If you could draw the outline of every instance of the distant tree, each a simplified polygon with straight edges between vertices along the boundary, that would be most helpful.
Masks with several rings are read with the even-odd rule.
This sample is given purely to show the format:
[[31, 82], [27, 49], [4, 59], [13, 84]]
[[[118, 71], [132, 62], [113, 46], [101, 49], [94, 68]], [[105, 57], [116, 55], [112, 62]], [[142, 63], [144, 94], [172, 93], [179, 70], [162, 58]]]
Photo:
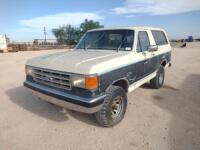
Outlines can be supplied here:
[[54, 35], [57, 39], [58, 43], [63, 44], [73, 45], [77, 43], [80, 38], [81, 34], [81, 32], [79, 28], [72, 27], [71, 25], [64, 25], [66, 26], [62, 26], [56, 29], [53, 29], [52, 31]]
[[60, 27], [56, 29], [52, 29], [52, 32], [56, 38], [58, 43], [63, 44], [65, 43], [65, 31], [64, 27]]
[[73, 27], [70, 25], [66, 25], [68, 26], [64, 26], [65, 32], [65, 42], [70, 45], [73, 45], [77, 43], [80, 38], [81, 34], [81, 32], [79, 28]]
[[96, 22], [92, 20], [89, 20], [85, 19], [85, 20], [82, 24], [81, 22], [80, 28], [83, 33], [87, 32], [89, 30], [97, 28], [102, 28], [105, 26], [101, 25], [100, 24], [98, 21]]
[[58, 42], [58, 43], [63, 44], [73, 45], [76, 44], [84, 33], [91, 29], [100, 28], [104, 27], [102, 24], [101, 26], [99, 22], [92, 21], [94, 20], [88, 20], [86, 18], [84, 22], [80, 24], [80, 27], [74, 27], [69, 24], [67, 25], [65, 25], [55, 29], [52, 29], [52, 32], [56, 38]]

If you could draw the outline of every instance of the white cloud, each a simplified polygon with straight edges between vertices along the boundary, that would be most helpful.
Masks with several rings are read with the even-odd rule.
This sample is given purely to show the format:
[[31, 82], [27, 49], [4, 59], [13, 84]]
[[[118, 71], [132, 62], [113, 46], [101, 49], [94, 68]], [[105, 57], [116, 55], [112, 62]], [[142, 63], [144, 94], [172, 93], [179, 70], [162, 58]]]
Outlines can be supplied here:
[[121, 15], [140, 14], [145, 13], [143, 14], [158, 15], [175, 14], [193, 11], [198, 10], [200, 10], [200, 0], [125, 0], [124, 6], [115, 8], [112, 11], [116, 14]]
[[76, 26], [80, 24], [80, 23], [84, 21], [84, 19], [91, 19], [96, 21], [104, 19], [103, 17], [95, 13], [77, 12], [73, 13], [61, 13], [44, 16], [37, 17], [30, 19], [25, 20], [21, 20], [20, 23], [22, 25], [27, 29], [25, 30], [32, 29], [40, 29], [44, 27], [44, 26], [50, 29], [57, 27], [62, 25], [69, 24]]

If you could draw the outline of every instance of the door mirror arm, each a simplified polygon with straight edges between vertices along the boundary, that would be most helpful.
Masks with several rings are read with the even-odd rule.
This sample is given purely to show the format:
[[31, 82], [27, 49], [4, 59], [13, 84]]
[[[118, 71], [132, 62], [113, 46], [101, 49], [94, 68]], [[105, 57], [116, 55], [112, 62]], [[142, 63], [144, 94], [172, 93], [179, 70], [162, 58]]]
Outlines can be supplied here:
[[158, 46], [156, 45], [150, 45], [148, 49], [149, 52], [154, 52], [158, 50]]

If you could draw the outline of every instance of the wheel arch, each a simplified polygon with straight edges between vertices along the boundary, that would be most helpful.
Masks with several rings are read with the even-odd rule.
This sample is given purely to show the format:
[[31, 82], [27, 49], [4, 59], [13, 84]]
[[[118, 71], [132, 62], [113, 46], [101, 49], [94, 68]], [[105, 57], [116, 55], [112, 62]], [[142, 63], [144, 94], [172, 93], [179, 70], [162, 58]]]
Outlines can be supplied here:
[[112, 83], [108, 88], [111, 86], [116, 85], [114, 86], [118, 86], [124, 89], [126, 93], [127, 92], [128, 92], [129, 85], [129, 81], [125, 78], [121, 78], [121, 79], [116, 80], [112, 82]]

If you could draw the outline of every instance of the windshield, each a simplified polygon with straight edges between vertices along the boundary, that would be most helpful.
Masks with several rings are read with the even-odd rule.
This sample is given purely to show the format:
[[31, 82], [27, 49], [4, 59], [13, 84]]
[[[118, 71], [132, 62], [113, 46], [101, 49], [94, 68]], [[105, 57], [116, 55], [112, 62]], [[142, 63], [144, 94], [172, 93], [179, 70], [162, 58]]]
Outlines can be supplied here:
[[77, 43], [76, 49], [94, 49], [115, 50], [128, 51], [132, 50], [134, 35], [134, 31], [132, 30], [100, 30], [102, 31], [97, 31], [87, 32], [82, 38], [78, 44]]

